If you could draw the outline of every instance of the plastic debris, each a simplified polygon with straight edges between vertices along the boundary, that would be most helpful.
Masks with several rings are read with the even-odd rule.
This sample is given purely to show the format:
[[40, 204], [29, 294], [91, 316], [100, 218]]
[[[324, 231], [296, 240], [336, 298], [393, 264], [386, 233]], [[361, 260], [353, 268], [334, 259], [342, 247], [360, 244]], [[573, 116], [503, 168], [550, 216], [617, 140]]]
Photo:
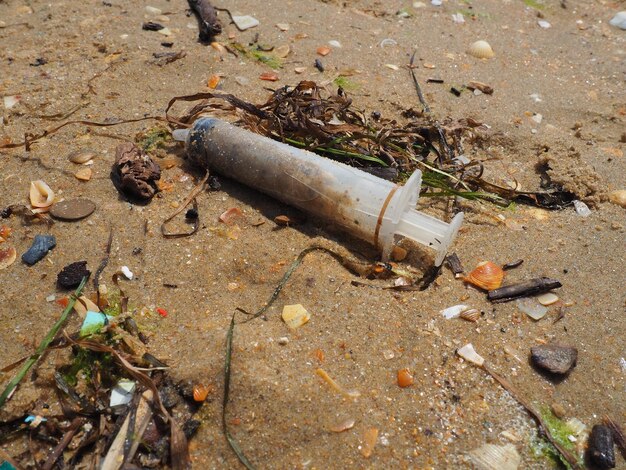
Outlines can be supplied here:
[[615, 15], [609, 22], [610, 25], [617, 27], [623, 30], [626, 30], [626, 11], [621, 11], [616, 14]]
[[14, 466], [10, 463], [6, 461], [0, 461], [0, 470], [16, 470], [16, 467]]
[[127, 267], [129, 266], [122, 266], [121, 269], [122, 274], [129, 280], [132, 280], [134, 276], [133, 272]]
[[47, 421], [47, 419], [39, 415], [28, 415], [24, 420], [25, 423], [29, 424], [29, 427], [34, 428], [38, 427], [43, 422]]
[[591, 211], [587, 205], [583, 202], [578, 200], [573, 200], [574, 207], [578, 215], [582, 217], [587, 217], [591, 215]]
[[510, 444], [503, 446], [499, 446], [492, 444], [486, 444], [468, 453], [471, 460], [477, 470], [517, 470], [521, 462], [521, 458], [514, 445]]
[[547, 308], [537, 301], [537, 299], [530, 297], [525, 297], [516, 300], [516, 304], [519, 310], [526, 314], [530, 317], [535, 320], [539, 320], [547, 314], [548, 310]]
[[310, 315], [304, 307], [300, 304], [293, 305], [288, 305], [284, 306], [282, 314], [282, 319], [290, 328], [295, 329], [303, 325], [309, 321]]
[[461, 304], [453, 306], [444, 309], [439, 312], [448, 320], [456, 318], [458, 318], [462, 312], [468, 309], [469, 308], [465, 305]]
[[[354, 235], [367, 241], [382, 249], [383, 260], [387, 260], [393, 248], [395, 235], [401, 235], [436, 250], [435, 265], [441, 264], [462, 223], [463, 213], [456, 214], [449, 224], [438, 219], [415, 210], [420, 191], [422, 174], [416, 169], [404, 185], [399, 188], [393, 183], [352, 167], [319, 157], [313, 153], [278, 142], [214, 118], [200, 118], [186, 136], [186, 148], [191, 160], [252, 187], [262, 189], [265, 193], [330, 221], [336, 222]], [[182, 139], [184, 134], [180, 133], [176, 139]]]
[[243, 31], [257, 26], [261, 23], [257, 19], [251, 16], [247, 15], [241, 16], [237, 16], [233, 15], [232, 20], [240, 31]]
[[126, 379], [120, 379], [111, 391], [110, 402], [109, 406], [113, 407], [117, 406], [126, 405], [131, 402], [136, 386], [136, 382]]
[[464, 359], [469, 361], [481, 367], [484, 363], [484, 358], [479, 355], [475, 350], [472, 344], [469, 343], [464, 346], [460, 348], [456, 351], [458, 355]]
[[98, 312], [91, 311], [87, 311], [82, 325], [80, 331], [80, 337], [87, 336], [93, 334], [97, 332], [104, 326], [110, 322], [114, 317]]
[[32, 266], [45, 257], [48, 252], [56, 246], [56, 238], [51, 235], [36, 235], [30, 248], [22, 256], [22, 261], [28, 265]]

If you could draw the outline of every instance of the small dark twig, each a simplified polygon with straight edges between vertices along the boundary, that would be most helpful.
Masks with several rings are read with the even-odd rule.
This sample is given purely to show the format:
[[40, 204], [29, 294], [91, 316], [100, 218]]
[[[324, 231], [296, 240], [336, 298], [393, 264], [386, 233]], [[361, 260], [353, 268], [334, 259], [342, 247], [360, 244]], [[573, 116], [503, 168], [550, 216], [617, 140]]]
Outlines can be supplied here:
[[423, 113], [430, 113], [431, 111], [430, 107], [429, 107], [424, 98], [422, 91], [415, 74], [414, 70], [415, 66], [414, 65], [414, 61], [415, 55], [417, 51], [414, 51], [411, 57], [409, 66], [409, 70], [411, 74], [412, 79], [415, 86], [416, 90], [419, 100], [423, 107]]
[[522, 297], [543, 293], [553, 289], [562, 287], [562, 284], [557, 280], [545, 277], [541, 277], [528, 280], [523, 282], [502, 287], [489, 291], [487, 295], [488, 300], [495, 303], [507, 302]]
[[55, 465], [57, 461], [65, 449], [70, 443], [74, 436], [76, 434], [86, 421], [86, 419], [81, 417], [77, 417], [71, 423], [68, 430], [64, 435], [62, 439], [56, 447], [49, 456], [42, 468], [42, 470], [51, 470]]

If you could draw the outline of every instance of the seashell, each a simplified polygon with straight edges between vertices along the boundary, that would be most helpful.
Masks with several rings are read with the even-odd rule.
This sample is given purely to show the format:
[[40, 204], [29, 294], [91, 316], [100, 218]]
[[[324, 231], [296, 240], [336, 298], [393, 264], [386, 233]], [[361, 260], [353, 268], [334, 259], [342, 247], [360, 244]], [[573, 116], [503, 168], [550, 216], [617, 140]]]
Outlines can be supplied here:
[[464, 346], [460, 348], [456, 351], [458, 355], [464, 359], [473, 363], [481, 367], [484, 363], [484, 358], [477, 353], [471, 343], [469, 343]]
[[12, 245], [4, 249], [0, 249], [0, 270], [9, 267], [16, 259], [16, 254], [17, 256], [16, 250]]
[[330, 431], [337, 433], [340, 433], [350, 429], [354, 426], [356, 420], [352, 419], [347, 419], [330, 427]]
[[369, 458], [372, 454], [378, 439], [379, 431], [377, 428], [369, 428], [364, 432], [363, 437], [363, 443], [361, 447], [361, 453], [365, 458]]
[[83, 164], [95, 158], [97, 154], [94, 150], [88, 149], [83, 149], [72, 152], [67, 156], [68, 160], [73, 163], [79, 164]]
[[524, 297], [516, 300], [516, 304], [519, 310], [523, 312], [533, 319], [537, 321], [544, 317], [547, 314], [548, 310], [545, 306], [538, 302], [537, 299], [529, 297]]
[[448, 320], [456, 318], [460, 315], [460, 313], [468, 309], [468, 307], [467, 306], [463, 304], [459, 304], [454, 306], [448, 307], [440, 311], [441, 316], [442, 315]]
[[624, 208], [626, 208], [626, 190], [622, 189], [623, 190], [616, 190], [609, 193], [608, 197], [610, 202], [614, 204], [618, 205]]
[[30, 202], [33, 207], [38, 208], [48, 208], [53, 204], [55, 195], [51, 188], [42, 180], [37, 180], [35, 181], [31, 181], [30, 190]]
[[491, 290], [499, 288], [502, 284], [504, 273], [503, 269], [494, 263], [489, 261], [484, 261], [479, 263], [474, 270], [470, 272], [468, 276], [464, 277], [464, 281], [486, 290]]
[[483, 40], [478, 40], [470, 45], [467, 53], [474, 57], [482, 59], [489, 59], [495, 56], [495, 54], [492, 48], [489, 43]]
[[85, 181], [89, 181], [93, 175], [93, 171], [89, 168], [80, 168], [74, 175], [78, 180]]
[[414, 379], [408, 368], [404, 368], [397, 371], [397, 383], [399, 387], [403, 388], [408, 387], [414, 383]]
[[626, 30], [626, 11], [621, 11], [616, 14], [615, 15], [609, 22], [610, 25], [617, 27], [623, 30]]
[[469, 452], [469, 456], [476, 469], [481, 470], [517, 470], [521, 462], [521, 458], [513, 444], [508, 444], [504, 446], [500, 446], [492, 444], [486, 444]]
[[459, 316], [463, 319], [467, 321], [473, 322], [477, 322], [480, 318], [481, 317], [481, 313], [479, 310], [475, 309], [469, 309], [462, 311]]
[[199, 403], [205, 401], [207, 397], [209, 392], [209, 388], [202, 384], [196, 384], [193, 388], [193, 395], [194, 401], [199, 402]]
[[537, 300], [540, 304], [544, 306], [548, 306], [553, 304], [557, 302], [560, 298], [555, 294], [551, 292], [548, 292], [537, 296]]

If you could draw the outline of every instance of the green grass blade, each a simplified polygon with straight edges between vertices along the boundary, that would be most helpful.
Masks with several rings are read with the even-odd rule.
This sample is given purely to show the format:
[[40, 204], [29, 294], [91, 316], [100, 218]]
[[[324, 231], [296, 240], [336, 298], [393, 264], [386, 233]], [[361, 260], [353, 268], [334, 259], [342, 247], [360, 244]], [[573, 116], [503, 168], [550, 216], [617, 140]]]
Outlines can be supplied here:
[[59, 320], [55, 323], [44, 338], [35, 352], [25, 363], [19, 372], [8, 384], [0, 396], [0, 408], [3, 406], [21, 381], [31, 368], [39, 359], [50, 343], [55, 337], [65, 322], [77, 299], [80, 295], [87, 281], [87, 277], [84, 277], [75, 292], [71, 297]]

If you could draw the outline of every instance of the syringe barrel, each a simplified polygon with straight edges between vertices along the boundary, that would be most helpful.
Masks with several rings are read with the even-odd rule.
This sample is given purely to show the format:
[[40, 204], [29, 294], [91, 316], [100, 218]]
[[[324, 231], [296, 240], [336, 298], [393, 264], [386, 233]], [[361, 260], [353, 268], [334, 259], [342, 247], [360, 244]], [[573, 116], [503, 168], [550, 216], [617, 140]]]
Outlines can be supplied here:
[[197, 120], [187, 137], [187, 154], [199, 164], [289, 204], [335, 224], [355, 236], [371, 243], [376, 244], [378, 216], [388, 197], [396, 185], [347, 165], [320, 157], [308, 151], [275, 141], [214, 118], [202, 118]]

